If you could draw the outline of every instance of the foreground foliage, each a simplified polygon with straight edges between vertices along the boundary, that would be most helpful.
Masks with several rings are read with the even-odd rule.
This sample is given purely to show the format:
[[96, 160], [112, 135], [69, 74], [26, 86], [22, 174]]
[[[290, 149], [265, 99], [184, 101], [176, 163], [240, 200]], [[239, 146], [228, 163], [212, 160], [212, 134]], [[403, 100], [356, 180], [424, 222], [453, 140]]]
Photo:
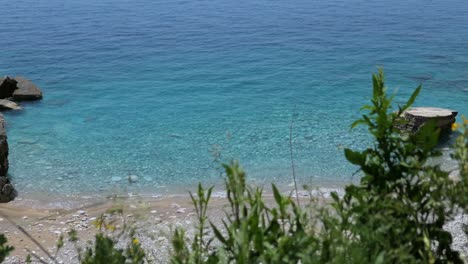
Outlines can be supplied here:
[[14, 248], [6, 244], [7, 242], [7, 240], [3, 234], [0, 234], [0, 264], [5, 259]]
[[205, 190], [199, 185], [197, 196], [192, 198], [199, 220], [198, 230], [189, 249], [183, 229], [176, 230], [173, 242], [174, 249], [172, 263], [457, 263], [463, 262], [458, 252], [451, 250], [452, 236], [442, 227], [458, 213], [467, 211], [468, 171], [468, 142], [466, 122], [456, 144], [454, 158], [460, 162], [460, 175], [458, 180], [450, 180], [448, 172], [428, 161], [441, 155], [435, 147], [439, 137], [439, 131], [432, 122], [427, 124], [414, 135], [401, 135], [397, 128], [402, 121], [400, 115], [413, 104], [421, 88], [417, 88], [406, 104], [394, 111], [391, 104], [393, 97], [388, 95], [384, 83], [384, 73], [380, 71], [373, 78], [373, 94], [370, 105], [362, 107], [368, 112], [352, 126], [365, 125], [374, 139], [374, 144], [363, 151], [345, 150], [345, 155], [349, 162], [358, 166], [363, 174], [360, 184], [346, 186], [344, 198], [333, 192], [331, 206], [312, 210], [300, 207], [290, 196], [282, 195], [274, 185], [272, 187], [275, 203], [272, 207], [267, 206], [262, 196], [262, 189], [246, 186], [246, 175], [236, 162], [225, 166], [227, 195], [229, 202], [229, 209], [221, 226], [211, 223], [207, 225], [206, 209], [210, 199], [211, 189]]

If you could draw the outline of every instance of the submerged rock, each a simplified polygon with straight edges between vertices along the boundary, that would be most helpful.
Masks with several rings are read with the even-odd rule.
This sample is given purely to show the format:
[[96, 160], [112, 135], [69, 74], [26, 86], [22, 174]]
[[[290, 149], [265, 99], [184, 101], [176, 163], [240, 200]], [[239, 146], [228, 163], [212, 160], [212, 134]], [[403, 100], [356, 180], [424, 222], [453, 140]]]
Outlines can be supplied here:
[[9, 166], [8, 155], [8, 151], [9, 153], [6, 131], [4, 125], [4, 117], [0, 112], [0, 203], [5, 203], [13, 200], [16, 196], [16, 192], [13, 186], [6, 175], [7, 175]]
[[428, 122], [433, 120], [436, 122], [436, 126], [441, 129], [442, 132], [450, 131], [451, 125], [455, 122], [455, 118], [458, 112], [451, 110], [442, 108], [430, 107], [416, 107], [408, 110], [403, 113], [403, 117], [406, 121], [405, 123], [399, 126], [400, 129], [413, 133], [417, 132], [421, 126]]
[[17, 82], [16, 87], [17, 85], [17, 89], [13, 92], [13, 99], [16, 100], [20, 101], [25, 100], [37, 100], [42, 99], [42, 92], [35, 84], [21, 76], [18, 76], [14, 78]]
[[111, 181], [114, 182], [119, 182], [123, 179], [121, 177], [115, 176], [111, 178]]
[[134, 175], [129, 175], [128, 178], [129, 183], [133, 183], [138, 182], [139, 179], [138, 176]]
[[21, 108], [18, 104], [9, 100], [4, 99], [0, 99], [0, 110], [20, 110]]
[[17, 82], [15, 79], [8, 77], [10, 76], [6, 76], [2, 78], [0, 78], [0, 99], [8, 98], [12, 97], [12, 96], [14, 92], [17, 88]]

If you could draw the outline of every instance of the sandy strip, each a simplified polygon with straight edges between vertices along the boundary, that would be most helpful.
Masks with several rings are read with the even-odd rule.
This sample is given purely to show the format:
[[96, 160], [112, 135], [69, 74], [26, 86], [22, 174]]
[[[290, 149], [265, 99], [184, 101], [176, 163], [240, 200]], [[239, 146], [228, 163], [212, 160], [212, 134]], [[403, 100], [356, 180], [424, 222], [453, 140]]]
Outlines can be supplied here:
[[[43, 258], [48, 263], [47, 255], [25, 234], [20, 230], [23, 229], [30, 236], [39, 242], [51, 255], [55, 256], [57, 239], [61, 234], [65, 234], [72, 229], [77, 230], [80, 238], [80, 244], [83, 248], [87, 240], [92, 240], [98, 230], [93, 224], [94, 220], [112, 208], [123, 208], [123, 216], [119, 218], [119, 223], [125, 222], [137, 227], [137, 234], [143, 246], [151, 249], [152, 257], [165, 263], [170, 249], [170, 239], [172, 231], [176, 226], [182, 226], [190, 230], [195, 225], [194, 210], [188, 195], [184, 196], [159, 198], [144, 198], [136, 196], [107, 200], [96, 200], [92, 202], [87, 198], [84, 202], [84, 206], [71, 209], [53, 209], [30, 207], [24, 200], [16, 201], [6, 204], [0, 204], [0, 232], [6, 235], [10, 245], [14, 246], [15, 250], [5, 263], [23, 263], [27, 255], [32, 252]], [[76, 251], [71, 242], [65, 242], [65, 247], [56, 255], [60, 263], [77, 263]], [[221, 218], [223, 214], [222, 208], [227, 201], [222, 198], [214, 198], [211, 204], [210, 217]]]
[[[88, 241], [92, 241], [98, 230], [93, 224], [94, 220], [112, 208], [119, 208], [123, 210], [123, 215], [117, 218], [117, 225], [123, 225], [124, 222], [136, 228], [136, 235], [142, 245], [155, 263], [167, 263], [171, 247], [170, 243], [173, 231], [177, 227], [182, 227], [187, 230], [188, 237], [192, 237], [196, 223], [195, 212], [188, 194], [161, 197], [141, 196], [136, 195], [106, 198], [75, 198], [61, 201], [60, 203], [54, 200], [44, 201], [21, 199], [5, 204], [0, 204], [0, 233], [4, 233], [7, 237], [10, 245], [14, 246], [15, 250], [7, 259], [5, 263], [25, 263], [26, 256], [31, 253], [36, 254], [47, 263], [52, 263], [45, 253], [37, 246], [29, 236], [41, 244], [48, 253], [56, 258], [59, 263], [78, 263], [75, 245], [65, 240], [65, 246], [57, 253], [56, 248], [56, 242], [61, 234], [66, 236], [68, 231], [72, 229], [77, 230], [80, 238], [79, 246], [85, 248]], [[460, 215], [454, 220], [445, 226], [454, 235], [454, 248], [461, 251], [464, 255], [468, 255], [468, 239], [463, 233], [462, 228], [463, 224], [468, 224], [468, 215]], [[224, 216], [224, 211], [227, 205], [227, 200], [222, 192], [213, 194], [208, 214], [213, 222], [219, 223]], [[327, 203], [330, 189], [323, 189], [311, 194], [315, 196], [322, 196], [321, 201]], [[309, 199], [306, 193], [300, 193], [301, 199], [305, 204]], [[267, 203], [273, 203], [271, 195], [266, 194]]]

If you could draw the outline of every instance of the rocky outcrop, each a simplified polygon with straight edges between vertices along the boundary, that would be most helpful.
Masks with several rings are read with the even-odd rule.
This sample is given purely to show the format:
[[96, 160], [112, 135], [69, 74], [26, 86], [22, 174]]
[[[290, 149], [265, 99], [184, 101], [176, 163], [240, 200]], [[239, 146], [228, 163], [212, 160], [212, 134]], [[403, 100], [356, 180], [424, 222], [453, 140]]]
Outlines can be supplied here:
[[6, 203], [11, 201], [14, 200], [15, 196], [16, 196], [16, 192], [13, 186], [9, 180], [6, 176], [0, 176], [0, 203]]
[[0, 110], [21, 110], [21, 108], [17, 103], [4, 99], [0, 99]]
[[4, 76], [6, 77], [0, 78], [0, 99], [11, 99], [16, 101], [33, 100], [38, 100], [42, 99], [42, 91], [33, 83], [29, 80], [23, 77], [19, 76], [12, 78], [8, 76]]
[[7, 136], [4, 123], [5, 123], [3, 114], [0, 113], [0, 176], [6, 176], [8, 172], [9, 165], [8, 156], [9, 151], [7, 139]]
[[8, 76], [4, 76], [6, 77], [0, 78], [0, 99], [11, 98], [14, 92], [17, 88], [17, 81], [14, 79]]
[[451, 125], [455, 122], [455, 118], [458, 112], [447, 109], [442, 108], [428, 107], [416, 107], [408, 110], [404, 112], [402, 116], [405, 120], [404, 124], [399, 126], [400, 129], [411, 133], [417, 132], [421, 126], [430, 121], [433, 120], [435, 121], [437, 127], [441, 129], [442, 132], [450, 131]]
[[[18, 104], [12, 101], [37, 100], [42, 99], [42, 92], [36, 85], [26, 78], [19, 76], [13, 78], [6, 76], [0, 79], [0, 110], [17, 110], [22, 108]], [[8, 202], [14, 199], [16, 195], [16, 192], [8, 178], [8, 170], [9, 166], [8, 155], [8, 145], [6, 132], [4, 124], [4, 117], [0, 112], [0, 203]]]
[[20, 76], [18, 76], [14, 78], [17, 82], [17, 89], [13, 92], [12, 96], [15, 101], [32, 100], [38, 100], [42, 99], [42, 91], [33, 83], [31, 81]]
[[16, 193], [12, 185], [7, 176], [9, 164], [8, 157], [8, 145], [6, 131], [4, 125], [4, 118], [2, 114], [0, 114], [0, 203], [8, 202], [14, 199]]

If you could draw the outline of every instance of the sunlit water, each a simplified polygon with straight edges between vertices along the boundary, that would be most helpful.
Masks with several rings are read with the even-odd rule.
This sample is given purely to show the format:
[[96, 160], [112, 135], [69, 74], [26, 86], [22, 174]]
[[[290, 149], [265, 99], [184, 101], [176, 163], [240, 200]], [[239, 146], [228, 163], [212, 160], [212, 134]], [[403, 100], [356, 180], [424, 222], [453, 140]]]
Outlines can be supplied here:
[[191, 189], [200, 181], [213, 184], [221, 182], [218, 160], [239, 159], [255, 183], [262, 185], [272, 181], [287, 186], [291, 181], [289, 126], [293, 119], [293, 149], [299, 183], [317, 186], [339, 186], [348, 182], [356, 168], [344, 161], [343, 147], [362, 148], [369, 142], [363, 130], [349, 131], [350, 125], [360, 115], [359, 108], [368, 101], [371, 91], [371, 72], [384, 65], [390, 90], [398, 89], [397, 102], [402, 103], [421, 81], [424, 88], [415, 105], [446, 107], [468, 114], [468, 4], [463, 0], [433, 1], [375, 1], [357, 0], [305, 1], [227, 1], [80, 0], [3, 1], [0, 19], [0, 75], [25, 75], [41, 87], [46, 95], [40, 103], [23, 104], [25, 110], [6, 113], [10, 152], [10, 175], [19, 193], [76, 194], [104, 194], [119, 188], [128, 188], [128, 175], [136, 175], [138, 179], [132, 190], [155, 193]]

